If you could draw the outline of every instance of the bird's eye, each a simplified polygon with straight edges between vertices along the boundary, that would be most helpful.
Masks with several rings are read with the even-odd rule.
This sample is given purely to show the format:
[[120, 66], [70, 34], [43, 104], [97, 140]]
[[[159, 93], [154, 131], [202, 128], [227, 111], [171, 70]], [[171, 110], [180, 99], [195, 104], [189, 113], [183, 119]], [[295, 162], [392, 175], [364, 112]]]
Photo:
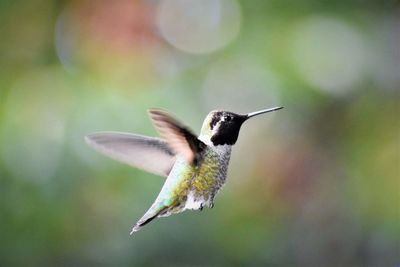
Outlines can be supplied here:
[[227, 116], [226, 115], [224, 119], [225, 121], [229, 121], [233, 118], [232, 117], [228, 115]]

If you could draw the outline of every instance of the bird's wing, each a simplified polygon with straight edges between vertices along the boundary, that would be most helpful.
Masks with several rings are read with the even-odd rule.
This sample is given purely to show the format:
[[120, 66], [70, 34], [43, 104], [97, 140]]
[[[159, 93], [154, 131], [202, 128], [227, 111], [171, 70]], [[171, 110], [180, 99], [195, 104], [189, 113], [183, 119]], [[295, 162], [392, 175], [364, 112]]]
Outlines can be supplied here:
[[152, 109], [148, 111], [149, 115], [160, 134], [166, 141], [173, 151], [177, 154], [184, 156], [186, 160], [190, 163], [197, 164], [200, 156], [206, 145], [195, 136], [190, 129], [189, 129], [166, 112], [162, 110], [156, 109]]
[[165, 141], [161, 139], [126, 133], [110, 132], [101, 132], [88, 135], [85, 138], [86, 142], [93, 148], [101, 153], [114, 159], [135, 167], [139, 168], [160, 176], [168, 176], [175, 161], [175, 154]]

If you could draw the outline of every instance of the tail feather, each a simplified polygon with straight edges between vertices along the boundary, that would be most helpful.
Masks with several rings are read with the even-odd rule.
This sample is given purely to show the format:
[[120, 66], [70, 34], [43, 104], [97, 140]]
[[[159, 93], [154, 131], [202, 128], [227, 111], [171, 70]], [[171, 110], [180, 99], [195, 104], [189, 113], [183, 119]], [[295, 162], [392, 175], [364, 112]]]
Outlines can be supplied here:
[[148, 223], [150, 222], [158, 216], [158, 214], [155, 214], [155, 215], [149, 218], [144, 220], [145, 221], [139, 220], [132, 229], [130, 233], [131, 236], [133, 233], [138, 231], [144, 226]]
[[164, 213], [168, 208], [168, 206], [165, 206], [155, 210], [152, 208], [150, 208], [140, 220], [135, 224], [130, 233], [130, 235], [138, 231], [144, 226], [156, 218]]

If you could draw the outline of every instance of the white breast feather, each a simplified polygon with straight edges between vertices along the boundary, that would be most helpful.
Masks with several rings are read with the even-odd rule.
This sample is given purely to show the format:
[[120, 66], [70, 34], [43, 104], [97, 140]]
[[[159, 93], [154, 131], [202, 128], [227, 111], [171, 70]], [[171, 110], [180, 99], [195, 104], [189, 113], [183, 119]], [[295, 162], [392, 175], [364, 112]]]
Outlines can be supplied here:
[[195, 199], [194, 193], [192, 191], [188, 194], [187, 199], [187, 201], [186, 201], [184, 209], [187, 209], [196, 210], [200, 209], [201, 204], [205, 201], [204, 200], [203, 198], [197, 199]]

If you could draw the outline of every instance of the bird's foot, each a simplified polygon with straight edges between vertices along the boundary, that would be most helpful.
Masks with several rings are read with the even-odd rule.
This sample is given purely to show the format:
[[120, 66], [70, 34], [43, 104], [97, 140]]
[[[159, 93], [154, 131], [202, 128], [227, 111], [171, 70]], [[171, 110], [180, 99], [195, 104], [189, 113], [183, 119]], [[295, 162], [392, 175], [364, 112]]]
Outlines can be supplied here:
[[209, 208], [213, 208], [214, 207], [214, 203], [212, 201], [209, 205]]
[[204, 207], [203, 203], [201, 203], [199, 209], [201, 211], [202, 211]]

